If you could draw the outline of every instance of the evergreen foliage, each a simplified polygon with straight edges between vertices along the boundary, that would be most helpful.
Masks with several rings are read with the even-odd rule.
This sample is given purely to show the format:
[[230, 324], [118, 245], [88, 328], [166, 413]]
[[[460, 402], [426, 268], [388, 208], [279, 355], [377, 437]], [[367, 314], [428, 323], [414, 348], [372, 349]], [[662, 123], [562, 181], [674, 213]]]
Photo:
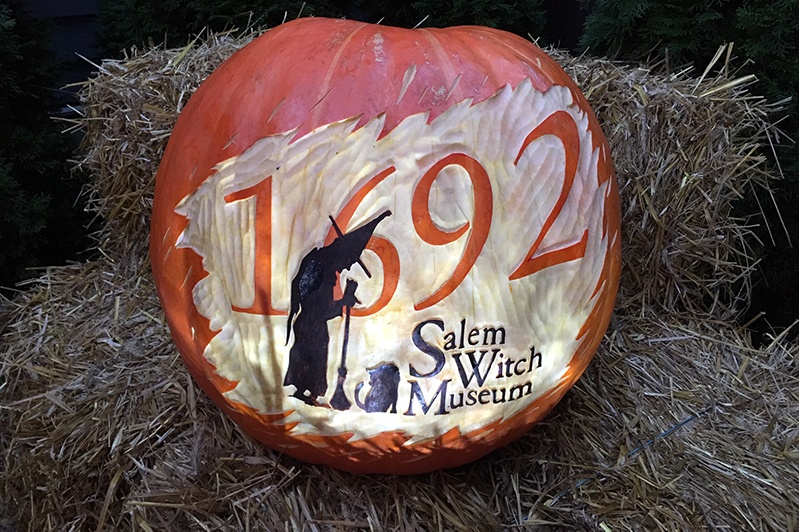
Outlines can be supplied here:
[[651, 2], [647, 0], [587, 0], [586, 4], [593, 8], [586, 21], [582, 45], [595, 53], [630, 59], [645, 57], [650, 54], [661, 55], [668, 53], [675, 63], [708, 60], [725, 40], [725, 28], [730, 25], [729, 18], [734, 9], [731, 0], [672, 0], [665, 2]]
[[20, 2], [10, 2], [0, 6], [0, 129], [3, 133], [3, 141], [0, 145], [0, 287], [8, 287], [28, 275], [27, 268], [61, 262], [79, 246], [86, 247], [85, 222], [75, 205], [80, 186], [70, 179], [67, 160], [71, 153], [70, 139], [64, 136], [48, 116], [48, 87], [53, 87], [57, 70], [45, 45], [46, 36], [37, 26], [25, 19]]
[[309, 2], [298, 0], [104, 0], [101, 6], [101, 43], [108, 53], [115, 56], [128, 46], [167, 42], [167, 46], [179, 46], [204, 29], [219, 31], [232, 28], [259, 27], [271, 27], [299, 16], [315, 16], [342, 17], [374, 23], [381, 21], [386, 25], [412, 27], [422, 22], [424, 26], [483, 25], [515, 32], [523, 36], [540, 34], [545, 22], [543, 0], [525, 0], [512, 2], [507, 0], [418, 0], [413, 2], [399, 3], [386, 0], [316, 0]]
[[166, 43], [167, 46], [182, 46], [191, 38], [206, 29], [218, 32], [234, 28], [243, 29], [249, 27], [270, 27], [281, 23], [285, 18], [292, 19], [298, 16], [344, 16], [343, 12], [334, 5], [335, 0], [316, 0], [310, 3], [299, 0], [103, 0], [101, 4], [100, 17], [102, 28], [100, 35], [100, 44], [110, 56], [118, 56], [121, 51], [131, 46]]
[[519, 1], [497, 0], [418, 0], [410, 3], [405, 7], [397, 7], [397, 3], [389, 2], [378, 4], [387, 24], [412, 27], [424, 20], [422, 26], [441, 27], [464, 25], [479, 25], [493, 27], [516, 33], [525, 37], [529, 34], [538, 36], [543, 28], [546, 20], [542, 0], [523, 0]]
[[[795, 141], [799, 143], [799, 0], [777, 0], [768, 2], [744, 1], [735, 12], [735, 30], [738, 38], [732, 37], [739, 49], [741, 55], [753, 61], [750, 69], [759, 77], [759, 84], [754, 88], [763, 92], [770, 100], [775, 102], [788, 98], [792, 99], [786, 109], [787, 118], [778, 126]], [[794, 181], [793, 187], [799, 186], [799, 144], [787, 144], [779, 149], [778, 155], [786, 176]]]
[[[586, 21], [581, 45], [592, 53], [630, 60], [668, 58], [671, 66], [695, 65], [701, 71], [721, 44], [733, 42], [741, 63], [750, 59], [741, 72], [755, 74], [760, 81], [754, 88], [774, 102], [793, 98], [786, 111], [787, 119], [779, 125], [791, 137], [799, 142], [799, 106], [797, 102], [799, 82], [799, 0], [778, 0], [771, 2], [752, 0], [671, 0], [660, 2], [645, 0], [583, 0], [584, 5], [592, 11]], [[787, 177], [799, 181], [799, 157], [793, 144], [787, 142], [777, 153]]]
[[585, 26], [585, 31], [580, 41], [582, 47], [587, 49], [595, 55], [600, 55], [604, 54], [612, 56], [626, 55], [632, 52], [637, 37], [636, 33], [641, 21], [647, 13], [649, 6], [649, 0], [622, 0], [614, 1], [592, 0], [585, 0], [584, 5], [590, 12], [586, 19]]

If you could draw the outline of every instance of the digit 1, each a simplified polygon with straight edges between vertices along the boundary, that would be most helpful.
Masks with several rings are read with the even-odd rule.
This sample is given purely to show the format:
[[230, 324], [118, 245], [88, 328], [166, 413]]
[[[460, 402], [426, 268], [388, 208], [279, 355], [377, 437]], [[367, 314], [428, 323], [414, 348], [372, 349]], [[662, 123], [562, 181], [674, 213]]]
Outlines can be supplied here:
[[[433, 294], [414, 305], [415, 310], [421, 310], [436, 304], [451, 294], [463, 281], [473, 267], [485, 244], [491, 225], [493, 209], [493, 196], [490, 180], [486, 171], [478, 161], [464, 153], [454, 153], [445, 157], [433, 165], [424, 175], [414, 191], [412, 202], [412, 218], [416, 232], [426, 243], [437, 246], [446, 245], [460, 238], [471, 228], [462, 256], [449, 279], [442, 284]], [[429, 202], [432, 184], [444, 168], [450, 165], [458, 165], [465, 169], [471, 179], [474, 210], [474, 218], [471, 223], [467, 221], [460, 227], [450, 232], [443, 231], [436, 226], [431, 217]]]
[[554, 135], [562, 142], [565, 152], [565, 167], [564, 180], [558, 200], [546, 219], [539, 234], [524, 259], [515, 271], [509, 276], [509, 280], [515, 280], [525, 277], [549, 267], [581, 258], [585, 256], [588, 239], [588, 230], [584, 231], [580, 241], [560, 248], [536, 255], [546, 235], [563, 209], [575, 179], [578, 164], [580, 145], [579, 133], [573, 118], [565, 111], [560, 110], [554, 113], [548, 117], [530, 133], [525, 138], [514, 162], [517, 165], [523, 153], [532, 142], [545, 135]]
[[255, 239], [254, 304], [248, 308], [232, 307], [233, 311], [252, 314], [276, 316], [289, 314], [286, 310], [275, 309], [272, 304], [272, 266], [271, 262], [272, 246], [272, 175], [257, 184], [249, 188], [229, 194], [224, 199], [228, 203], [254, 197], [256, 202], [255, 213]]

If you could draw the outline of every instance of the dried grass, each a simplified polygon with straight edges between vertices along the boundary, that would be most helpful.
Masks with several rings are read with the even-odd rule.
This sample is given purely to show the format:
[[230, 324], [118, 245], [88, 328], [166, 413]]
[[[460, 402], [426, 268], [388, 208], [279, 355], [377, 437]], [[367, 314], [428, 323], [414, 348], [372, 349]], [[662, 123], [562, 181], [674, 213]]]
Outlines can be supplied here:
[[465, 467], [414, 477], [355, 476], [294, 461], [260, 446], [224, 417], [191, 381], [168, 335], [147, 262], [146, 243], [154, 173], [173, 122], [193, 90], [219, 62], [250, 39], [221, 34], [180, 50], [150, 50], [121, 61], [106, 61], [83, 89], [87, 153], [81, 164], [93, 173], [92, 205], [105, 224], [99, 238], [100, 257], [96, 261], [50, 270], [2, 307], [0, 361], [0, 530], [195, 530], [460, 529], [681, 530], [728, 527], [735, 530], [794, 530], [799, 512], [799, 349], [777, 337], [767, 348], [753, 349], [746, 333], [729, 322], [746, 305], [752, 264], [748, 244], [753, 238], [743, 221], [731, 217], [733, 200], [769, 183], [759, 150], [768, 132], [768, 107], [725, 70], [700, 81], [683, 74], [667, 77], [605, 61], [554, 54], [586, 92], [611, 142], [623, 198], [624, 272], [617, 310], [607, 336], [587, 373], [548, 418], [517, 442]]

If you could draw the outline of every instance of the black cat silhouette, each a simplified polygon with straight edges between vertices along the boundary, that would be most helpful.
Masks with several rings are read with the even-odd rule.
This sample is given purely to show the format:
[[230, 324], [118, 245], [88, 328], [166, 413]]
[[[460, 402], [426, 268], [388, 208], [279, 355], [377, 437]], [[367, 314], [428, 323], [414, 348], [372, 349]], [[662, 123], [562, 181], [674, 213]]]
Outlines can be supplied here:
[[364, 384], [362, 381], [356, 386], [354, 399], [358, 407], [368, 412], [386, 412], [390, 410], [391, 414], [397, 412], [398, 389], [400, 380], [400, 375], [399, 370], [395, 364], [391, 363], [385, 363], [373, 368], [367, 370], [370, 377], [369, 384], [371, 388], [364, 398], [363, 404], [360, 399], [360, 392]]

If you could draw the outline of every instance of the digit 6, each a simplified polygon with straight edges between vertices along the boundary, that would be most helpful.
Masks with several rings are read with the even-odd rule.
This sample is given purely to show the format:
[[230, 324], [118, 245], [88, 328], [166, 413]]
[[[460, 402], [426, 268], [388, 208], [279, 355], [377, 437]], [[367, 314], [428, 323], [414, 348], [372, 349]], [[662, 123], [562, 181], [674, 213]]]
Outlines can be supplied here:
[[[379, 297], [373, 304], [366, 308], [354, 307], [351, 312], [353, 316], [361, 317], [375, 314], [386, 306], [392, 298], [397, 289], [400, 272], [400, 263], [398, 251], [394, 245], [386, 239], [379, 236], [372, 236], [368, 242], [366, 248], [374, 252], [380, 260], [383, 270], [383, 285]], [[338, 226], [345, 232], [355, 212], [366, 196], [382, 181], [396, 170], [393, 165], [376, 175], [361, 187], [345, 205], [335, 219]], [[335, 229], [331, 226], [325, 241], [325, 245], [331, 244], [336, 237]], [[337, 284], [336, 288], [340, 293], [340, 285]], [[338, 297], [342, 296], [339, 292]]]

